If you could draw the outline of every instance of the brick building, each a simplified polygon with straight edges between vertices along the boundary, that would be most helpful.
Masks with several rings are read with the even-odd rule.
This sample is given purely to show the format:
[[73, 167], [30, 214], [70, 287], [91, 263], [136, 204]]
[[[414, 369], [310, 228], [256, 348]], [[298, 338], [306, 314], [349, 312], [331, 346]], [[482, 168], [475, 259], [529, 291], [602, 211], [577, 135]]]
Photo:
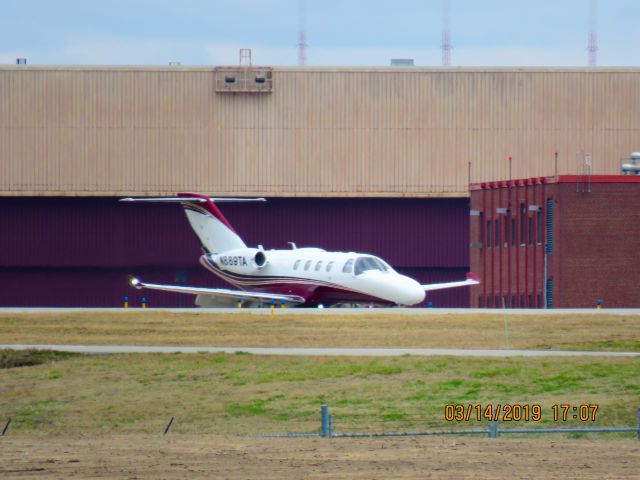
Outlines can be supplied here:
[[561, 176], [490, 182], [471, 185], [470, 236], [470, 269], [480, 277], [481, 284], [472, 288], [470, 306], [484, 308], [566, 308], [593, 307], [599, 298], [605, 307], [640, 307], [640, 211], [637, 206], [640, 190], [640, 177], [603, 175], [593, 176]]

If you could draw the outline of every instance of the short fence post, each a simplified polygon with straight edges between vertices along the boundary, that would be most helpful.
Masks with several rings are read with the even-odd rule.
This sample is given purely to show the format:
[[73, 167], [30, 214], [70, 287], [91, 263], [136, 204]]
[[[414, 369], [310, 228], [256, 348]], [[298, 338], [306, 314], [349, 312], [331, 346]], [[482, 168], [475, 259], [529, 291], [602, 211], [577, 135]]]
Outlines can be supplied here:
[[[5, 425], [1, 433], [0, 432], [0, 436], [5, 436], [6, 433], [11, 422], [11, 418], [10, 420], [9, 418]], [[640, 432], [639, 430], [639, 434], [640, 436]]]
[[171, 417], [169, 421], [166, 425], [163, 431], [163, 435], [166, 435], [171, 427], [174, 420], [174, 417]]
[[321, 437], [325, 438], [329, 438], [331, 435], [330, 417], [329, 415], [327, 406], [323, 404], [321, 407]]
[[498, 436], [498, 422], [494, 420], [495, 421], [492, 421], [488, 422], [488, 437], [491, 438], [497, 438]]
[[637, 430], [637, 437], [639, 441], [640, 439], [640, 406], [636, 411]]

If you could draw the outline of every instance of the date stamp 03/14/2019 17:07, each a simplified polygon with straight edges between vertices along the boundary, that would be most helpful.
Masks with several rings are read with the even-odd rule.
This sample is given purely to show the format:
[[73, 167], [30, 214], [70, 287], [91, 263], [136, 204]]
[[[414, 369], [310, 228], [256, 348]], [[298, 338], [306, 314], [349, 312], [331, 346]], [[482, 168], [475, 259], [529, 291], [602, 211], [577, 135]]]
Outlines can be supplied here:
[[525, 421], [545, 421], [564, 422], [574, 420], [584, 422], [596, 422], [599, 404], [553, 404], [546, 410], [539, 404], [446, 404], [444, 410], [444, 419], [451, 422], [488, 421], [514, 422]]

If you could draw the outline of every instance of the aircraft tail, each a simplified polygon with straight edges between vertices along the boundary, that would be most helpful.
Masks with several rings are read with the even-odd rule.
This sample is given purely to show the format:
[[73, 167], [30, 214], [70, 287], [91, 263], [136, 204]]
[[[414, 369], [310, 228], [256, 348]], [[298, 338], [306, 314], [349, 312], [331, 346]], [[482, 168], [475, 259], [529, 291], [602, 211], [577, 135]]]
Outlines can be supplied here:
[[179, 193], [177, 197], [186, 199], [181, 204], [192, 228], [198, 237], [203, 248], [210, 253], [218, 253], [235, 249], [246, 248], [246, 244], [235, 231], [231, 225], [211, 199], [205, 195], [189, 193]]
[[264, 199], [253, 199], [211, 198], [205, 195], [190, 193], [179, 193], [177, 197], [151, 198], [125, 198], [120, 201], [165, 202], [173, 202], [180, 203], [192, 228], [199, 239], [204, 250], [209, 253], [219, 253], [230, 250], [246, 248], [246, 245], [217, 207], [214, 202], [235, 201], [264, 201]]

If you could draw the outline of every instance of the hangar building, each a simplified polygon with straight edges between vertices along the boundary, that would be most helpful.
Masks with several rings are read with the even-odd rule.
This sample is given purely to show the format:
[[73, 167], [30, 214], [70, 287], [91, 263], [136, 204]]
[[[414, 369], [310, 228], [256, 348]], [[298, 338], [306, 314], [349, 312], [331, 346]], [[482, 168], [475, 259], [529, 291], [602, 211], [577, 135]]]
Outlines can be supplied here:
[[[595, 175], [617, 172], [619, 158], [638, 148], [640, 125], [640, 69], [297, 68], [255, 67], [43, 67], [20, 65], [0, 67], [0, 306], [118, 306], [127, 294], [134, 305], [140, 302], [140, 293], [128, 288], [125, 277], [132, 272], [147, 280], [209, 286], [222, 285], [198, 266], [199, 247], [180, 210], [170, 206], [117, 204], [122, 196], [171, 195], [181, 191], [196, 191], [218, 196], [266, 196], [271, 201], [258, 205], [225, 205], [223, 211], [249, 244], [262, 244], [267, 248], [287, 248], [287, 243], [377, 254], [400, 270], [424, 282], [455, 280], [469, 270], [469, 185], [506, 177], [506, 157], [513, 156], [513, 178], [536, 178], [554, 174], [553, 152], [558, 152], [560, 172], [572, 172], [576, 151], [591, 151]], [[467, 289], [433, 292], [434, 306], [476, 306]], [[191, 299], [163, 292], [145, 292], [150, 306], [191, 306]]]

